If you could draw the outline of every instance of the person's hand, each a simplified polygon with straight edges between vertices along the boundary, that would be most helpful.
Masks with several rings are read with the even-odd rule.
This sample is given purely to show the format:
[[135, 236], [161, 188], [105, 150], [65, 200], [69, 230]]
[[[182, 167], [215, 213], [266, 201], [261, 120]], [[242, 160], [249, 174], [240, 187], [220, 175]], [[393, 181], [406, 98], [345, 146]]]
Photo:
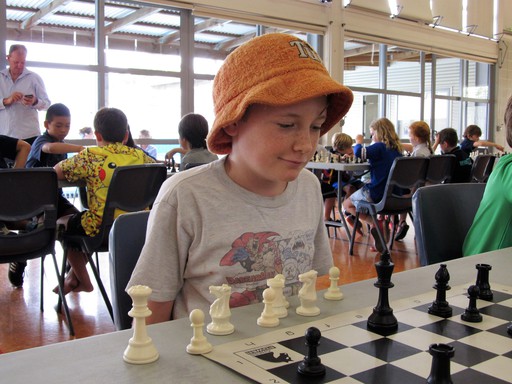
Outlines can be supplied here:
[[7, 106], [11, 105], [14, 103], [19, 101], [23, 99], [23, 93], [17, 91], [15, 92], [14, 92], [8, 97], [4, 99], [4, 105]]
[[498, 151], [504, 151], [504, 147], [498, 144], [495, 145], [495, 146]]
[[438, 145], [440, 144], [439, 141], [439, 133], [436, 132], [435, 135], [435, 140], [434, 145]]
[[21, 98], [21, 103], [26, 106], [32, 106], [36, 104], [37, 97], [36, 99], [35, 95], [23, 95], [22, 100]]

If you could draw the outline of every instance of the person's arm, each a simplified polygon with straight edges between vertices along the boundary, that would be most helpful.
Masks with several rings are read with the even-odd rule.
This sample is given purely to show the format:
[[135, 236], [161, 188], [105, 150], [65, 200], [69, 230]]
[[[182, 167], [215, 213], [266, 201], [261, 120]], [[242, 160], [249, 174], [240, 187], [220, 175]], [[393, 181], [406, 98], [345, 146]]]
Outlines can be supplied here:
[[46, 91], [44, 83], [41, 77], [34, 73], [34, 81], [33, 79], [35, 89], [34, 98], [32, 105], [35, 108], [41, 111], [50, 108], [51, 102]]
[[14, 163], [13, 168], [25, 168], [26, 162], [28, 158], [29, 152], [30, 154], [31, 145], [23, 140], [19, 140], [17, 141], [16, 152], [16, 156], [14, 160]]
[[19, 101], [23, 99], [23, 93], [17, 91], [15, 92], [14, 92], [9, 96], [2, 99], [2, 102], [5, 107], [12, 105], [14, 103]]
[[439, 140], [439, 135], [437, 132], [435, 135], [435, 139], [434, 143], [432, 147], [432, 150], [435, 155], [436, 151], [436, 150], [440, 143]]
[[410, 153], [412, 153], [414, 148], [412, 144], [408, 143], [402, 143], [402, 148], [406, 151]]
[[498, 150], [500, 151], [504, 151], [504, 147], [496, 143], [489, 141], [483, 140], [479, 140], [475, 142], [474, 143], [474, 148], [477, 148], [481, 146], [486, 147], [494, 147]]
[[86, 148], [84, 146], [66, 143], [56, 142], [52, 143], [48, 142], [43, 145], [41, 149], [44, 153], [54, 154], [58, 154], [73, 153], [82, 151], [82, 150]]
[[61, 165], [60, 161], [59, 163], [54, 166], [54, 170], [55, 170], [57, 174], [58, 180], [65, 180], [64, 174]]
[[148, 300], [148, 308], [153, 312], [146, 320], [146, 324], [153, 324], [167, 321], [171, 320], [171, 314], [174, 302], [174, 301], [157, 302]]

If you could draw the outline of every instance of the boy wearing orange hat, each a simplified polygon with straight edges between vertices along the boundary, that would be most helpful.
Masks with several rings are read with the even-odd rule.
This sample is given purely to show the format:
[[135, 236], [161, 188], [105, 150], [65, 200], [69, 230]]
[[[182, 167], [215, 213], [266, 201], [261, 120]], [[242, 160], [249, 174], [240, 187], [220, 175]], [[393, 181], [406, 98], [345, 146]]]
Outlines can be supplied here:
[[315, 269], [319, 275], [326, 274], [332, 265], [332, 256], [323, 219], [323, 205], [318, 178], [303, 168], [314, 154], [318, 140], [346, 114], [353, 100], [352, 92], [331, 78], [317, 54], [309, 44], [293, 35], [269, 34], [256, 38], [241, 46], [228, 56], [214, 79], [213, 93], [216, 118], [207, 139], [209, 150], [214, 153], [228, 155], [219, 160], [174, 176], [164, 183], [150, 215], [145, 245], [128, 286], [139, 284], [150, 286], [153, 291], [148, 304], [153, 313], [148, 321], [152, 323], [188, 316], [191, 310], [198, 308], [207, 313], [214, 298], [209, 292], [209, 286], [228, 284], [232, 287], [230, 307], [260, 302], [267, 279], [281, 273], [286, 277], [285, 295], [297, 294], [300, 287], [299, 274]]

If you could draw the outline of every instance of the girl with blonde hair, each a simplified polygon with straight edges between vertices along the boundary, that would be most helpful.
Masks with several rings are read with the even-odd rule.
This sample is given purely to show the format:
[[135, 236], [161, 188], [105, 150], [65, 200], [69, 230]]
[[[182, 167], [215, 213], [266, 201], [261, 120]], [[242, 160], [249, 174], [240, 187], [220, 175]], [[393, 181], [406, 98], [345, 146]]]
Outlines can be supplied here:
[[[366, 158], [370, 165], [370, 173], [371, 181], [358, 190], [345, 200], [343, 204], [346, 211], [355, 216], [357, 207], [361, 201], [373, 202], [377, 202], [382, 199], [388, 176], [392, 165], [395, 158], [402, 156], [403, 149], [395, 130], [393, 123], [387, 118], [381, 118], [373, 121], [370, 125], [370, 132], [374, 143], [366, 148]], [[361, 212], [359, 218], [371, 226], [371, 233], [375, 242], [375, 248], [380, 252], [384, 251], [378, 239], [378, 230], [374, 226], [373, 221], [370, 216]], [[357, 147], [354, 152], [356, 157], [361, 157], [362, 147]], [[384, 226], [384, 223], [378, 224]]]

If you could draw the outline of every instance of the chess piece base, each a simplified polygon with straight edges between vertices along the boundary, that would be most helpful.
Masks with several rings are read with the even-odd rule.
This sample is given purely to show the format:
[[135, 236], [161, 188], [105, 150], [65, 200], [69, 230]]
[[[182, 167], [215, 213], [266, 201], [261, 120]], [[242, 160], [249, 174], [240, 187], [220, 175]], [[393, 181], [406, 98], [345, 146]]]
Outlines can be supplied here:
[[212, 322], [213, 323], [208, 324], [206, 329], [209, 334], [216, 335], [226, 335], [230, 334], [234, 332], [234, 327], [226, 318], [225, 321], [221, 321], [217, 319], [218, 323], [217, 324]]
[[131, 364], [146, 364], [151, 363], [155, 361], [159, 358], [159, 354], [152, 342], [152, 338], [148, 338], [145, 342], [136, 342], [130, 339], [128, 347], [125, 350], [123, 356], [124, 361]]
[[428, 308], [428, 312], [429, 314], [444, 318], [448, 318], [452, 316], [453, 311], [451, 307], [447, 306], [437, 306], [433, 304]]
[[189, 344], [187, 345], [186, 350], [189, 354], [204, 354], [212, 351], [213, 347], [210, 343], [206, 341], [202, 342], [194, 340]]
[[306, 308], [302, 306], [300, 306], [296, 308], [296, 312], [297, 314], [302, 316], [311, 317], [316, 316], [320, 314], [320, 310], [318, 307]]
[[336, 301], [338, 300], [342, 300], [344, 297], [343, 293], [342, 293], [338, 291], [334, 292], [326, 291], [324, 294], [324, 298], [328, 300]]

